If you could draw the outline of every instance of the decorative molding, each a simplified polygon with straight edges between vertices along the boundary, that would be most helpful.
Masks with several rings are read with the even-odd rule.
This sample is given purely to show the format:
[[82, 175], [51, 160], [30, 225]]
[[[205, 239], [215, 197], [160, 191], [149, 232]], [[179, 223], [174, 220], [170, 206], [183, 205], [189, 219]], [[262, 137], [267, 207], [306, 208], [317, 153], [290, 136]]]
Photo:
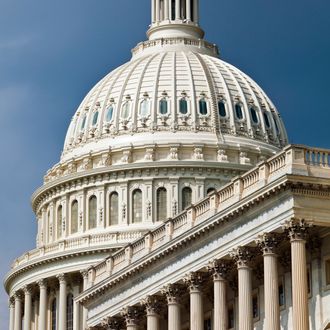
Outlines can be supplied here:
[[255, 242], [260, 249], [263, 254], [271, 254], [276, 253], [276, 248], [278, 247], [279, 243], [279, 236], [273, 233], [263, 233], [258, 236], [258, 237], [255, 241]]
[[312, 224], [308, 222], [303, 219], [299, 219], [293, 218], [284, 223], [283, 228], [287, 233], [289, 237], [291, 242], [297, 240], [306, 240], [309, 230], [312, 226]]

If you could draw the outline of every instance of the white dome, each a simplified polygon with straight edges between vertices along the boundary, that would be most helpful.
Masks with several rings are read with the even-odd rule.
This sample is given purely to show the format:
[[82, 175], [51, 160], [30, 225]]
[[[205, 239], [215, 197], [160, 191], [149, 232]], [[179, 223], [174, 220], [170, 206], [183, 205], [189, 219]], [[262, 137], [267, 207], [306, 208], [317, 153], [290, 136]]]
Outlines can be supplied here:
[[193, 46], [180, 43], [175, 50], [172, 45], [161, 45], [155, 41], [147, 49], [146, 54], [138, 52], [145, 47], [140, 44], [134, 51], [135, 55], [131, 61], [114, 70], [98, 83], [88, 94], [79, 107], [72, 120], [67, 134], [62, 161], [73, 157], [77, 157], [98, 151], [153, 143], [186, 142], [194, 143], [202, 141], [225, 144], [240, 143], [244, 140], [249, 139], [244, 143], [259, 143], [253, 140], [279, 147], [284, 146], [287, 142], [286, 132], [279, 115], [273, 104], [260, 87], [249, 77], [236, 68], [214, 56], [208, 54], [211, 47], [203, 41], [203, 47], [196, 51]]

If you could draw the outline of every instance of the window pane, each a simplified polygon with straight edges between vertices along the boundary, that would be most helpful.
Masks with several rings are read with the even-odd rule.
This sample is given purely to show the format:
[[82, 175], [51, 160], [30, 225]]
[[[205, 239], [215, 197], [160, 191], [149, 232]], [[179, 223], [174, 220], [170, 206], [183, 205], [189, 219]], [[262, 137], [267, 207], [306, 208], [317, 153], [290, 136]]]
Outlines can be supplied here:
[[250, 108], [251, 118], [252, 116], [252, 121], [256, 124], [258, 124], [259, 120], [258, 121], [258, 116], [256, 110], [254, 108]]
[[237, 119], [241, 120], [242, 118], [243, 120], [243, 113], [241, 105], [237, 104], [235, 106], [235, 110]]
[[179, 112], [182, 114], [187, 114], [188, 112], [188, 104], [186, 100], [184, 99], [180, 99], [179, 104]]
[[66, 330], [73, 330], [73, 295], [71, 294], [70, 293], [67, 297], [67, 311]]
[[114, 225], [118, 224], [118, 213], [119, 209], [118, 202], [118, 193], [115, 192], [110, 195], [110, 225]]
[[128, 119], [130, 115], [130, 102], [126, 102], [122, 107], [121, 118], [124, 119]]
[[168, 110], [168, 104], [166, 99], [162, 99], [161, 101], [160, 99], [160, 114], [164, 114], [163, 115], [167, 114]]
[[285, 294], [284, 287], [283, 283], [280, 283], [279, 286], [279, 304], [280, 306], [284, 306], [285, 304]]
[[270, 123], [268, 115], [265, 111], [264, 113], [264, 117], [265, 123], [267, 128], [270, 128]]
[[60, 205], [57, 210], [57, 238], [58, 240], [61, 236], [62, 232], [62, 206]]
[[72, 234], [77, 232], [78, 230], [78, 202], [76, 201], [74, 201], [71, 206], [71, 232]]
[[280, 132], [278, 123], [277, 119], [275, 115], [273, 115], [273, 116], [275, 127], [277, 134], [281, 133]]
[[97, 124], [99, 112], [97, 112], [99, 111], [95, 112], [93, 116], [92, 125], [95, 126]]
[[56, 321], [57, 317], [56, 313], [57, 309], [56, 303], [56, 299], [53, 299], [51, 306], [51, 330], [56, 330], [57, 326]]
[[86, 122], [86, 116], [84, 116], [84, 117], [81, 124], [81, 128], [79, 129], [84, 130]]
[[159, 188], [157, 191], [157, 221], [159, 221], [166, 220], [167, 216], [167, 192], [165, 188]]
[[207, 103], [206, 101], [202, 99], [202, 100], [199, 101], [199, 111], [201, 115], [207, 115]]
[[192, 201], [192, 191], [190, 187], [185, 187], [182, 191], [182, 210], [183, 210], [187, 207], [191, 205]]
[[113, 106], [110, 106], [107, 111], [106, 117], [106, 121], [109, 122], [112, 120], [113, 114]]
[[135, 223], [143, 222], [142, 221], [142, 191], [138, 189], [133, 192], [133, 197], [132, 195], [133, 201], [132, 213], [133, 217], [132, 222]]
[[149, 100], [145, 100], [141, 102], [140, 113], [141, 117], [145, 117], [149, 115], [149, 108], [150, 102]]
[[89, 228], [91, 229], [96, 228], [97, 222], [97, 198], [94, 196], [92, 196], [89, 200]]
[[219, 115], [222, 117], [226, 117], [227, 113], [226, 115], [226, 110], [224, 102], [220, 101], [219, 103], [218, 101], [218, 105]]
[[234, 315], [234, 308], [232, 305], [230, 308], [229, 306], [228, 313], [228, 325], [229, 329], [235, 328], [234, 327], [235, 325], [234, 320], [235, 322]]

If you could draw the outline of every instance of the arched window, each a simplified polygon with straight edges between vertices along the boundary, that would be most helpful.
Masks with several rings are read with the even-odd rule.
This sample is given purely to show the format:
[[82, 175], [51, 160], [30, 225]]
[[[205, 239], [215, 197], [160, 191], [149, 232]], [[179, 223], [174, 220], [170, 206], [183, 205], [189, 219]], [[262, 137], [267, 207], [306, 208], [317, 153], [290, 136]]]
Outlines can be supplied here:
[[258, 124], [259, 123], [259, 119], [256, 111], [252, 106], [250, 109], [250, 111], [251, 117], [254, 124]]
[[47, 218], [48, 234], [48, 239], [49, 243], [51, 241], [52, 233], [52, 227], [50, 215], [50, 211], [49, 210], [47, 214]]
[[269, 117], [267, 112], [262, 113], [264, 114], [264, 118], [265, 122], [267, 128], [270, 128], [271, 124], [270, 126], [270, 122]]
[[181, 98], [179, 101], [179, 112], [184, 115], [188, 113], [188, 103], [186, 99], [185, 98]]
[[111, 104], [107, 110], [106, 115], [106, 122], [110, 122], [112, 120], [114, 108]]
[[167, 193], [166, 189], [162, 187], [157, 190], [157, 197], [156, 195], [157, 203], [157, 221], [159, 221], [166, 220], [167, 216]]
[[130, 111], [131, 103], [130, 101], [126, 101], [123, 105], [122, 107], [121, 116], [122, 119], [128, 119], [130, 115]]
[[187, 207], [191, 205], [192, 201], [192, 189], [189, 187], [184, 187], [182, 191], [182, 210], [183, 210]]
[[76, 200], [72, 202], [71, 207], [71, 234], [77, 233], [78, 229], [78, 201]]
[[137, 223], [142, 222], [142, 191], [139, 189], [137, 189], [133, 191], [132, 200], [133, 200], [132, 207], [132, 223]]
[[143, 117], [147, 117], [149, 114], [150, 105], [150, 101], [148, 99], [144, 99], [141, 103], [140, 108], [140, 116]]
[[62, 234], [62, 220], [63, 208], [61, 204], [57, 209], [57, 239], [60, 239]]
[[66, 320], [66, 330], [73, 330], [73, 296], [71, 293], [67, 295], [67, 303]]
[[92, 125], [93, 126], [95, 126], [97, 124], [98, 120], [99, 113], [100, 112], [96, 111], [93, 116]]
[[237, 119], [241, 120], [243, 119], [243, 115], [242, 106], [240, 104], [236, 104], [235, 107], [235, 111]]
[[159, 107], [159, 111], [161, 115], [166, 115], [168, 112], [168, 103], [166, 98], [164, 98], [160, 100]]
[[119, 200], [118, 193], [116, 192], [114, 192], [110, 194], [109, 202], [110, 208], [110, 225], [116, 225], [118, 224], [119, 208]]
[[207, 110], [207, 101], [206, 103], [205, 99], [201, 99], [200, 101], [199, 99], [199, 113], [202, 115], [207, 115], [208, 111]]
[[80, 130], [83, 131], [85, 129], [86, 121], [87, 116], [85, 114], [82, 120]]
[[51, 330], [57, 330], [57, 303], [55, 297], [52, 301], [51, 306], [51, 319], [50, 317], [51, 325]]
[[218, 104], [218, 109], [220, 117], [225, 117], [227, 116], [225, 104], [223, 101], [219, 101]]
[[91, 229], [96, 228], [97, 224], [97, 200], [96, 196], [91, 196], [89, 200], [89, 229]]

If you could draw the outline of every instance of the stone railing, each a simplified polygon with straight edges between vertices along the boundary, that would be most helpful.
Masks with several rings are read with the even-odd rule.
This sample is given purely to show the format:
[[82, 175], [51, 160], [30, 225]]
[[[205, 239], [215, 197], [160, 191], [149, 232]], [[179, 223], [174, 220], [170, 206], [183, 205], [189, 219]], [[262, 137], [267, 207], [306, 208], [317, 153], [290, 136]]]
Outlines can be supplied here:
[[[96, 274], [94, 284], [101, 282], [105, 277], [115, 273], [146, 255], [152, 251], [167, 243], [172, 239], [180, 235], [199, 223], [204, 219], [224, 210], [228, 207], [233, 205], [259, 189], [287, 174], [321, 177], [330, 177], [330, 150], [317, 150], [303, 146], [294, 145], [285, 147], [280, 153], [261, 163], [254, 168], [243, 175], [234, 179], [228, 184], [217, 191], [212, 193], [201, 201], [189, 207], [173, 219], [169, 219], [159, 227], [145, 235], [131, 244], [118, 251], [96, 266], [92, 268]], [[98, 272], [103, 276], [97, 276]]]
[[14, 261], [11, 267], [12, 269], [23, 265], [28, 262], [45, 256], [49, 257], [53, 254], [64, 252], [72, 253], [76, 250], [87, 248], [96, 248], [102, 246], [106, 246], [107, 247], [113, 245], [124, 245], [137, 239], [142, 236], [141, 231], [129, 231], [131, 232], [102, 233], [100, 234], [86, 235], [79, 237], [66, 239], [46, 245], [30, 251], [18, 258]]

